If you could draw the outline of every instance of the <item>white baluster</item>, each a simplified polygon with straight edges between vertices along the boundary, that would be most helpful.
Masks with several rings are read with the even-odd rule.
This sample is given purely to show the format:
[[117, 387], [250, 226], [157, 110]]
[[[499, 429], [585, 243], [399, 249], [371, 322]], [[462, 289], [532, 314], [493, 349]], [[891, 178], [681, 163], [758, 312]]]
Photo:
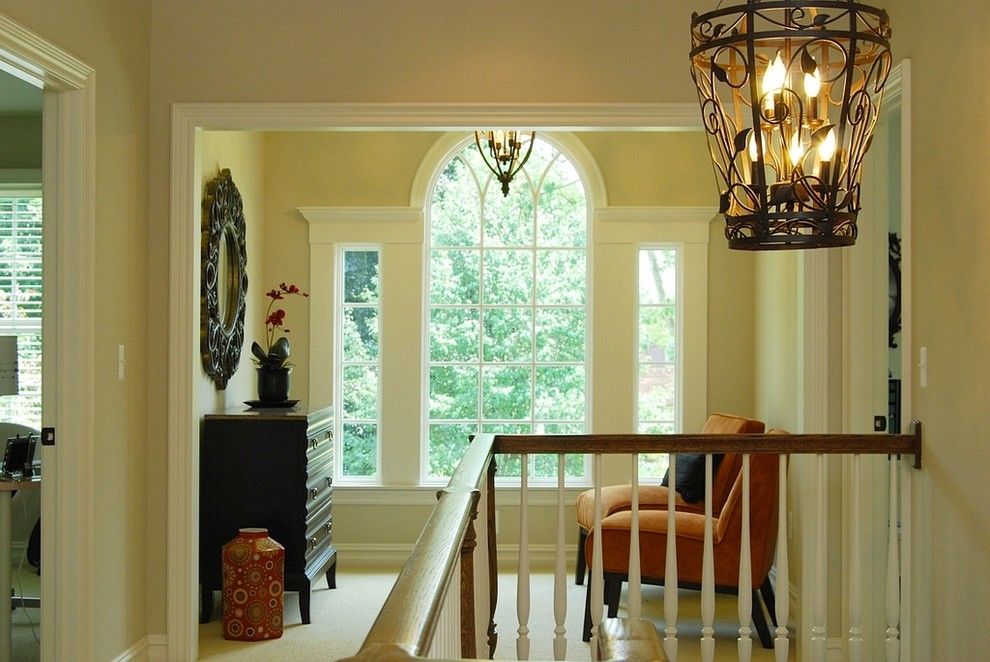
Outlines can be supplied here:
[[817, 494], [817, 507], [815, 527], [816, 535], [814, 540], [815, 554], [815, 561], [812, 591], [812, 622], [811, 635], [812, 655], [814, 662], [826, 662], [826, 606], [827, 568], [826, 564], [827, 536], [826, 526], [827, 518], [826, 487], [826, 457], [823, 453], [816, 456], [817, 468], [816, 490]]
[[530, 608], [529, 558], [528, 547], [528, 454], [521, 454], [520, 522], [517, 587], [517, 597], [518, 635], [516, 643], [517, 660], [528, 660], [530, 644], [528, 623]]
[[565, 543], [565, 508], [564, 504], [565, 488], [565, 454], [558, 454], [557, 517], [556, 560], [554, 591], [554, 614], [556, 626], [554, 630], [555, 635], [553, 643], [555, 660], [566, 660], [566, 633], [565, 622], [567, 607]]
[[678, 610], [678, 581], [676, 555], [676, 519], [675, 515], [676, 473], [677, 454], [669, 454], [668, 484], [666, 557], [664, 579], [664, 610], [665, 626], [663, 644], [664, 650], [670, 662], [676, 662], [678, 650], [677, 630], [676, 625]]
[[712, 495], [713, 462], [712, 453], [707, 453], [705, 465], [705, 517], [701, 607], [702, 625], [701, 654], [702, 662], [713, 662], [714, 658], [714, 577]]
[[888, 553], [885, 608], [887, 624], [885, 646], [887, 662], [898, 662], [900, 656], [899, 627], [900, 593], [900, 575], [897, 528], [898, 520], [897, 495], [898, 489], [898, 468], [899, 459], [893, 455], [890, 459], [890, 501], [889, 510]]
[[775, 613], [777, 624], [775, 641], [774, 645], [776, 662], [787, 662], [789, 654], [788, 624], [789, 614], [789, 578], [787, 542], [788, 533], [787, 522], [787, 512], [789, 507], [787, 501], [787, 456], [781, 455], [778, 459], [779, 464], [778, 475], [778, 528], [776, 554], [776, 587]]
[[628, 590], [627, 600], [628, 604], [628, 618], [639, 618], [641, 614], [641, 577], [639, 531], [639, 487], [638, 454], [633, 453], [631, 471], [632, 479], [630, 548], [629, 553]]
[[598, 624], [602, 621], [603, 605], [603, 575], [601, 529], [601, 491], [602, 469], [602, 455], [597, 453], [594, 457], [594, 522], [593, 555], [591, 571], [590, 602], [590, 611], [592, 623], [591, 653], [593, 659], [598, 659], [598, 647], [597, 638]]
[[861, 550], [860, 481], [861, 457], [857, 455], [852, 455], [850, 465], [850, 478], [852, 485], [851, 504], [849, 578], [849, 637], [848, 644], [849, 662], [858, 662], [862, 660], [863, 639], [862, 616], [862, 589]]
[[752, 617], [752, 568], [750, 534], [750, 455], [745, 453], [742, 457], [742, 506], [741, 543], [739, 563], [738, 595], [739, 637], [737, 643], [738, 657], [741, 662], [750, 662], [752, 653], [751, 627]]

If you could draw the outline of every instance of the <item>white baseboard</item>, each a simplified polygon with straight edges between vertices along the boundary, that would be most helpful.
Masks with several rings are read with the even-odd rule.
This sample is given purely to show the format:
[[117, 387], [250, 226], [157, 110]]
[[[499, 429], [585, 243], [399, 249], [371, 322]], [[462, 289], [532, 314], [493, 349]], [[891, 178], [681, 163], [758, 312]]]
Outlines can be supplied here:
[[167, 659], [167, 636], [163, 634], [152, 634], [144, 637], [115, 658], [114, 657], [112, 662], [165, 662]]
[[[391, 543], [366, 544], [362, 543], [341, 543], [336, 545], [338, 550], [338, 563], [347, 568], [380, 568], [399, 569], [404, 565], [413, 548], [413, 544]], [[531, 569], [552, 570], [555, 564], [555, 546], [550, 544], [535, 544], [529, 546], [530, 564]], [[498, 565], [501, 570], [516, 569], [519, 549], [518, 544], [500, 544], [497, 548]], [[569, 567], [573, 566], [577, 548], [576, 544], [565, 545], [565, 555]]]

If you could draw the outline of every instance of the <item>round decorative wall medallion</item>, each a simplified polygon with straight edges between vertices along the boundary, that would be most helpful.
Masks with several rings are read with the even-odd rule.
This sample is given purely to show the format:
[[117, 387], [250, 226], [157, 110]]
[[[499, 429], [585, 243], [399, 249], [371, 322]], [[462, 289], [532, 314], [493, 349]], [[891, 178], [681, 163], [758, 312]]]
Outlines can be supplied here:
[[244, 320], [248, 285], [245, 228], [242, 199], [228, 169], [223, 169], [218, 176], [207, 184], [203, 207], [201, 296], [201, 352], [205, 371], [219, 389], [224, 389], [237, 368], [244, 339]]

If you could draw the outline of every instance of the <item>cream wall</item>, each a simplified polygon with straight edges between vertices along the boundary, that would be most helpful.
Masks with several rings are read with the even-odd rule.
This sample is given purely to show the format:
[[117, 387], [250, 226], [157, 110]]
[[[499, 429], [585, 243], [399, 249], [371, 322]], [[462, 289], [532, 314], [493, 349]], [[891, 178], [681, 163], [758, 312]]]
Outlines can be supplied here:
[[[927, 387], [921, 387], [916, 373], [913, 394], [913, 414], [925, 424], [924, 470], [915, 474], [914, 503], [919, 522], [912, 547], [917, 571], [913, 578], [915, 604], [927, 606], [913, 631], [919, 659], [980, 659], [990, 647], [990, 631], [985, 627], [990, 601], [990, 488], [984, 472], [990, 456], [990, 372], [990, 211], [983, 193], [986, 156], [990, 151], [990, 130], [981, 119], [990, 116], [990, 88], [986, 83], [987, 45], [990, 41], [990, 6], [980, 0], [963, 0], [942, 6], [902, 0], [884, 3], [890, 8], [897, 57], [910, 57], [912, 69], [911, 137], [913, 246], [913, 333], [912, 362], [917, 364], [920, 347], [928, 347]], [[922, 643], [930, 636], [932, 648], [926, 651]]]
[[196, 371], [197, 412], [201, 414], [236, 407], [243, 407], [243, 401], [257, 398], [256, 374], [251, 359], [251, 341], [264, 337], [264, 316], [268, 300], [263, 296], [266, 290], [263, 276], [266, 252], [263, 240], [265, 228], [264, 217], [265, 184], [264, 171], [264, 135], [259, 133], [230, 131], [222, 132], [203, 131], [200, 135], [200, 191], [204, 196], [207, 183], [216, 177], [222, 169], [229, 169], [233, 181], [241, 195], [245, 220], [248, 286], [244, 324], [245, 337], [238, 367], [223, 390], [219, 390], [201, 367]]
[[14, 114], [0, 114], [0, 169], [40, 169], [42, 164], [42, 123], [40, 114], [31, 114], [18, 113]]
[[[149, 4], [127, 0], [73, 1], [57, 0], [0, 0], [0, 12], [96, 68], [95, 134], [96, 138], [96, 304], [95, 436], [93, 464], [98, 470], [90, 522], [95, 549], [92, 561], [93, 610], [107, 626], [93, 629], [93, 641], [79, 643], [92, 659], [113, 659], [148, 633], [147, 607], [149, 571], [159, 585], [163, 566], [149, 567], [148, 483], [165, 484], [161, 461], [149, 472], [148, 451], [161, 435], [149, 429], [147, 390], [149, 382], [165, 382], [165, 344], [156, 345], [154, 360], [148, 363], [148, 317], [164, 321], [165, 306], [154, 307], [148, 299], [148, 259], [150, 247], [164, 253], [167, 235], [150, 236], [148, 218]], [[127, 362], [124, 382], [117, 379], [117, 345], [124, 344]], [[164, 541], [163, 531], [154, 530], [154, 539]], [[164, 501], [157, 501], [154, 508], [164, 509]], [[71, 443], [71, 431], [62, 437]], [[73, 541], [54, 542], [71, 545]]]

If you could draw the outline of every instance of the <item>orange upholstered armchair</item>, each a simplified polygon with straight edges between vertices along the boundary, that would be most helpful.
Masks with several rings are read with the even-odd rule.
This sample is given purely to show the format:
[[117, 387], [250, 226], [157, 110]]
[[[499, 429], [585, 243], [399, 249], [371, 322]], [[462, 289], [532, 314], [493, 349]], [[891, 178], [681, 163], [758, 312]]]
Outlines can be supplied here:
[[[772, 648], [772, 639], [760, 601], [761, 597], [772, 620], [775, 608], [773, 589], [768, 574], [773, 562], [776, 542], [778, 515], [778, 455], [756, 454], [750, 456], [750, 522], [753, 622], [764, 648]], [[741, 455], [730, 453], [725, 456], [714, 482], [716, 486], [725, 475], [733, 477], [727, 495], [719, 511], [713, 510], [713, 538], [715, 591], [734, 594], [738, 592], [739, 560], [741, 546], [742, 490]], [[627, 510], [613, 513], [602, 520], [602, 560], [605, 582], [604, 594], [610, 618], [616, 615], [622, 582], [628, 580], [631, 513]], [[705, 517], [703, 513], [681, 511], [679, 506], [675, 514], [678, 586], [699, 589], [702, 582]], [[640, 558], [642, 582], [664, 586], [667, 539], [667, 511], [655, 509], [640, 511]], [[585, 640], [590, 639], [590, 581], [585, 613]], [[585, 539], [585, 558], [592, 559], [594, 535], [592, 531]]]
[[[576, 502], [577, 519], [579, 534], [575, 582], [582, 585], [586, 572], [585, 541], [589, 531], [594, 527], [594, 489], [580, 494]], [[765, 427], [763, 422], [729, 414], [712, 413], [702, 429], [701, 434], [726, 434], [763, 433]], [[718, 516], [741, 466], [739, 458], [729, 454], [724, 458], [715, 475], [712, 494], [713, 500], [713, 515]], [[631, 508], [631, 485], [604, 486], [601, 491], [602, 518]], [[641, 510], [667, 510], [668, 487], [659, 485], [641, 484], [639, 488], [639, 506]], [[704, 513], [705, 507], [703, 500], [691, 503], [684, 500], [678, 490], [675, 494], [675, 508], [680, 512]], [[679, 467], [677, 484], [683, 486]]]

